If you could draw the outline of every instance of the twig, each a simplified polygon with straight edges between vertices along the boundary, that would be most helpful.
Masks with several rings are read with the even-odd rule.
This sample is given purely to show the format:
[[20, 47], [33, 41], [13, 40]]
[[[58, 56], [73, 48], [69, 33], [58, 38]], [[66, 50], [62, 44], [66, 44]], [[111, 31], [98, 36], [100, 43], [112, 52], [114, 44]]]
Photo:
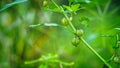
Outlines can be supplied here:
[[[81, 37], [80, 36], [81, 41], [94, 53], [100, 60], [104, 62], [104, 64], [108, 66], [110, 68], [112, 68], [111, 65], [110, 65], [106, 62], [107, 61], [103, 59], [91, 46]], [[51, 0], [55, 5], [57, 7], [60, 9], [61, 9], [62, 12], [65, 17], [68, 21], [70, 26], [73, 30], [75, 33], [76, 31], [76, 29], [67, 15], [64, 10], [60, 5], [60, 7], [52, 0]], [[101, 14], [101, 9], [100, 12]]]

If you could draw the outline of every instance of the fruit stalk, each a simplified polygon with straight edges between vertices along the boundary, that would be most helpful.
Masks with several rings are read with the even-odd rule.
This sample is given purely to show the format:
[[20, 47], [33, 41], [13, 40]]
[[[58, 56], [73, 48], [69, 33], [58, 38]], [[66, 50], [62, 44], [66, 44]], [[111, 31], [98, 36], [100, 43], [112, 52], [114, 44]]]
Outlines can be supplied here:
[[[110, 65], [106, 62], [107, 61], [103, 59], [91, 46], [81, 37], [80, 36], [80, 40], [93, 52], [101, 61], [103, 61], [104, 64], [110, 68], [112, 68], [111, 65]], [[65, 17], [68, 21], [69, 25], [73, 30], [74, 34], [76, 31], [76, 29], [67, 15], [64, 10], [60, 5], [60, 7], [52, 0], [51, 0], [59, 10], [60, 8], [62, 12]]]
[[92, 47], [81, 37], [80, 36], [81, 41], [94, 53], [99, 59], [105, 63], [105, 66], [106, 64], [109, 68], [113, 68], [106, 62], [107, 61], [103, 59]]

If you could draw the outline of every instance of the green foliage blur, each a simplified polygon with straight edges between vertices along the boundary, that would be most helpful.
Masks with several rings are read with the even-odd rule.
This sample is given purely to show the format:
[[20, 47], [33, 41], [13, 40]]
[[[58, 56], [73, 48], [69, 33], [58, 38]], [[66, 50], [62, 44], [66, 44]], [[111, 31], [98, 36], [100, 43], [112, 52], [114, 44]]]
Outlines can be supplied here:
[[[68, 26], [63, 26], [61, 22], [62, 18], [64, 18], [64, 16], [60, 13], [60, 10], [55, 8], [55, 7], [51, 2], [51, 0], [1, 0], [0, 3], [0, 68], [106, 68], [103, 62], [90, 51], [82, 42], [76, 47], [72, 45], [71, 41], [74, 37], [74, 35], [72, 32], [71, 28]], [[81, 29], [85, 30], [83, 36], [88, 43], [107, 61], [110, 63], [113, 68], [120, 68], [120, 15], [120, 1], [118, 0], [54, 0], [58, 5], [63, 6], [66, 10], [72, 17], [72, 21], [77, 29]], [[70, 6], [68, 5], [73, 4]], [[70, 13], [73, 12], [73, 14]]]

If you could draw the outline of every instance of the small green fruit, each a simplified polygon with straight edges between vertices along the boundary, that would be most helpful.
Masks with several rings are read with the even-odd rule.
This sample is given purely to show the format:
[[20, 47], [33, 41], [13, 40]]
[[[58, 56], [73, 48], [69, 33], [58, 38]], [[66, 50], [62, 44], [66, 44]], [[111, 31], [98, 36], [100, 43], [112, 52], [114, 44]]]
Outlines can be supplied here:
[[67, 26], [68, 24], [68, 20], [67, 22], [66, 18], [62, 18], [61, 23], [63, 24], [61, 25]]
[[113, 59], [115, 63], [119, 63], [120, 62], [120, 58], [118, 57], [114, 57], [114, 59]]
[[75, 34], [80, 37], [81, 36], [82, 36], [84, 32], [82, 31], [84, 30], [80, 29], [78, 30], [77, 30]]
[[48, 4], [49, 3], [45, 0], [43, 2], [43, 7], [46, 7]]
[[71, 22], [73, 18], [72, 17], [68, 18], [70, 19]]
[[76, 46], [80, 43], [80, 39], [78, 38], [74, 38], [72, 39], [72, 43], [75, 47]]

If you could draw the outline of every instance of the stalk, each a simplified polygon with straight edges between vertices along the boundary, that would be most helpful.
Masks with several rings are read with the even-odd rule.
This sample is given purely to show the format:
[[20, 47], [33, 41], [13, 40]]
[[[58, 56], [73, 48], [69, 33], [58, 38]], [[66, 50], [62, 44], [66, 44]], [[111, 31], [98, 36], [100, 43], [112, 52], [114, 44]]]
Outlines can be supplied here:
[[83, 43], [96, 55], [100, 60], [104, 62], [104, 64], [108, 66], [109, 68], [113, 68], [107, 63], [107, 61], [102, 58], [90, 45], [81, 37], [82, 38], [80, 38]]
[[[92, 52], [104, 63], [104, 64], [110, 68], [112, 68], [110, 64], [108, 64], [106, 60], [103, 58], [102, 57], [102, 56], [95, 51], [91, 46], [92, 45], [89, 45], [81, 36], [80, 39]], [[76, 29], [67, 15], [67, 14], [62, 7], [61, 5], [60, 7], [52, 0], [51, 0], [55, 5], [58, 9], [60, 9], [63, 14], [68, 21], [69, 25], [72, 29], [75, 33], [76, 31]]]

